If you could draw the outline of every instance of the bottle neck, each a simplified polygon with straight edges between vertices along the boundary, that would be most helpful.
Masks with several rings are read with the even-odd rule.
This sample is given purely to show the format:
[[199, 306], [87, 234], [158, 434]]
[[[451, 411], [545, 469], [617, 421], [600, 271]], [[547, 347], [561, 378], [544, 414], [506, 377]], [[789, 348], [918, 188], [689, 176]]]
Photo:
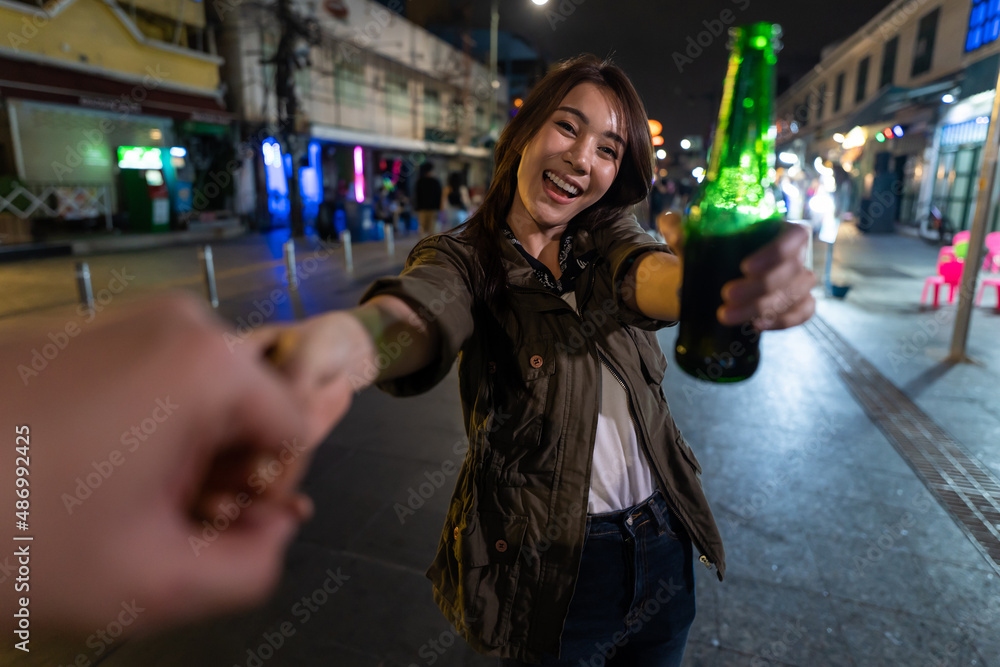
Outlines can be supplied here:
[[[718, 181], [723, 171], [738, 170], [742, 176], [760, 182], [764, 181], [773, 167], [774, 139], [772, 112], [774, 63], [775, 57], [771, 47], [755, 48], [743, 43], [736, 43], [730, 58], [707, 177], [711, 181]], [[744, 36], [739, 42], [748, 41]]]
[[689, 218], [690, 227], [704, 233], [727, 234], [746, 229], [761, 221], [775, 219], [785, 214], [783, 201], [776, 191], [774, 180], [775, 155], [774, 150], [776, 133], [773, 125], [774, 83], [776, 40], [772, 38], [776, 28], [771, 24], [756, 24], [747, 28], [737, 29], [724, 85], [722, 102], [705, 180], [700, 195], [691, 208]]

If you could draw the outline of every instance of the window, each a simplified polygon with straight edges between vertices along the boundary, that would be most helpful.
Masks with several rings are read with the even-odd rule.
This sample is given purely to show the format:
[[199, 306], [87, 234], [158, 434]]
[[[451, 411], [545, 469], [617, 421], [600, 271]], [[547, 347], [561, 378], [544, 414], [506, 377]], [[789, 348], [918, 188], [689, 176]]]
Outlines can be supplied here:
[[367, 100], [364, 66], [360, 63], [343, 60], [336, 63], [334, 76], [335, 84], [335, 94], [338, 101], [355, 106], [366, 106]]
[[930, 70], [932, 62], [936, 30], [940, 13], [940, 7], [921, 18], [918, 26], [917, 37], [915, 45], [911, 76], [917, 76]]
[[823, 82], [819, 87], [816, 105], [816, 120], [818, 121], [822, 120], [824, 112], [826, 98], [827, 96], [827, 83]]
[[845, 84], [845, 72], [842, 72], [837, 75], [835, 87], [834, 102], [834, 112], [838, 112], [841, 111], [843, 95]]
[[[899, 38], [895, 37], [884, 45], [879, 88], [890, 85], [894, 82], [894, 75]], [[1000, 2], [1000, 0], [995, 1]]]
[[423, 115], [425, 126], [429, 128], [438, 128], [441, 122], [441, 105], [439, 92], [435, 90], [425, 88], [424, 94]]
[[386, 106], [390, 113], [397, 115], [408, 115], [411, 111], [411, 107], [410, 98], [408, 90], [408, 81], [405, 75], [395, 72], [386, 72], [385, 77], [385, 92]]
[[1000, 37], [1000, 0], [972, 0], [972, 6], [969, 19], [965, 51], [970, 52], [995, 41]]
[[870, 64], [870, 57], [866, 57], [858, 64], [857, 80], [856, 89], [855, 102], [859, 103], [864, 100], [866, 93], [868, 72]]

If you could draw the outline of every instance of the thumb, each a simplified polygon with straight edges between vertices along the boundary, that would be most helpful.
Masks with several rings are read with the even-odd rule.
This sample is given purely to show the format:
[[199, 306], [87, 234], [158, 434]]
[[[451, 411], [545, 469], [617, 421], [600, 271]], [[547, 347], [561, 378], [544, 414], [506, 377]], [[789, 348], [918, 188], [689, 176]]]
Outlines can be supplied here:
[[665, 240], [668, 246], [678, 255], [682, 255], [683, 249], [683, 217], [675, 211], [670, 210], [662, 213], [658, 216], [656, 222], [658, 231]]

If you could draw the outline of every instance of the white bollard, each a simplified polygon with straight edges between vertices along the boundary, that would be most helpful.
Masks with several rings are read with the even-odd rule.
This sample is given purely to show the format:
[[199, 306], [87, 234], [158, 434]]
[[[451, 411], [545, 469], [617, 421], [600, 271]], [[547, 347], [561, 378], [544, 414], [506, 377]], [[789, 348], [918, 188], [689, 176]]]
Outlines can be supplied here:
[[394, 226], [390, 224], [386, 224], [384, 227], [385, 231], [385, 236], [387, 248], [388, 257], [393, 258], [395, 254], [394, 239]]
[[201, 262], [204, 275], [207, 294], [208, 299], [213, 308], [218, 308], [219, 303], [215, 278], [214, 263], [212, 250], [210, 245], [204, 245], [199, 251], [199, 258]]
[[342, 234], [342, 240], [344, 249], [346, 269], [348, 273], [353, 273], [353, 264], [352, 247], [351, 234], [349, 230], [345, 230]]
[[85, 306], [87, 310], [93, 311], [94, 307], [94, 301], [89, 266], [87, 262], [76, 262], [76, 274], [78, 290], [81, 305]]
[[298, 280], [295, 256], [294, 240], [290, 239], [283, 244], [284, 252], [284, 256], [288, 278], [289, 288], [294, 290], [298, 288], [299, 281]]

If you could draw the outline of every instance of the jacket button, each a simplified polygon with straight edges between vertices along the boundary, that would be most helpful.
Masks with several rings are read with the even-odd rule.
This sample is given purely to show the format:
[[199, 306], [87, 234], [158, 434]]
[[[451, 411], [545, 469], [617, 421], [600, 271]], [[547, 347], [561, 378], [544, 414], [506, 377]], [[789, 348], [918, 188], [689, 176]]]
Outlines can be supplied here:
[[505, 540], [501, 539], [496, 542], [495, 546], [497, 550], [501, 553], [507, 551], [508, 546]]
[[461, 532], [459, 527], [455, 527], [453, 532], [454, 538], [457, 541], [459, 539]]
[[535, 355], [530, 358], [530, 363], [533, 368], [540, 368], [543, 364], [543, 358], [539, 355]]

